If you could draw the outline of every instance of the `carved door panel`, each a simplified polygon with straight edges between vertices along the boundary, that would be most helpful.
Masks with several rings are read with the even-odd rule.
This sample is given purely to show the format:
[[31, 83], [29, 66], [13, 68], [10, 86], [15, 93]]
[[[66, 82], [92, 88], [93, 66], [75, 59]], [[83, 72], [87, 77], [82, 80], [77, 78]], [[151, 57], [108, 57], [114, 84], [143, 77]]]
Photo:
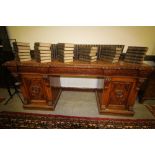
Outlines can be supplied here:
[[112, 83], [111, 81], [110, 93], [108, 106], [115, 106], [122, 107], [126, 108], [128, 103], [128, 97], [130, 93], [133, 83], [131, 82], [125, 82], [113, 81]]

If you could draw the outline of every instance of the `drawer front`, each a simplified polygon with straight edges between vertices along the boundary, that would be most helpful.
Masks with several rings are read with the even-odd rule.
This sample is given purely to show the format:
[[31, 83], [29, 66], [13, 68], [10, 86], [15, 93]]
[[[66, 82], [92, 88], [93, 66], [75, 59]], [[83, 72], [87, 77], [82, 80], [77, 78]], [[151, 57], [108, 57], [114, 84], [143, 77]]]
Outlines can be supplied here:
[[103, 69], [99, 68], [100, 69], [94, 68], [81, 68], [67, 67], [62, 68], [52, 67], [54, 68], [50, 68], [49, 71], [50, 74], [68, 75], [72, 74], [73, 75], [88, 75], [92, 76], [90, 75], [97, 76], [103, 76]]
[[10, 66], [6, 68], [8, 69], [8, 70], [13, 73], [17, 73], [17, 67], [15, 66]]
[[137, 70], [129, 69], [107, 69], [105, 70], [104, 71], [104, 75], [107, 76], [137, 76], [138, 75], [138, 71]]
[[18, 72], [23, 73], [47, 73], [48, 71], [48, 67], [42, 67], [28, 66], [21, 66], [23, 67], [19, 66], [18, 68]]

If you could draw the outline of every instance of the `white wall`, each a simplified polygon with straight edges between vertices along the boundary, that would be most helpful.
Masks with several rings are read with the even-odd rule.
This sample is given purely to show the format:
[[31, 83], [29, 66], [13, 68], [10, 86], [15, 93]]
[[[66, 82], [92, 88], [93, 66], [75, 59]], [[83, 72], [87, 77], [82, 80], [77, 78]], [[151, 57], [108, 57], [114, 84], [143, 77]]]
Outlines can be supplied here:
[[[7, 28], [10, 40], [11, 39], [17, 39], [17, 41], [26, 42], [30, 42], [31, 46], [31, 50], [32, 48], [33, 50], [34, 42], [46, 42], [55, 43], [62, 42], [90, 44], [121, 44], [125, 45], [124, 53], [126, 50], [128, 45], [129, 46], [145, 46], [149, 47], [149, 52], [148, 50], [147, 55], [155, 54], [155, 27], [127, 27], [129, 26], [123, 27], [114, 27], [116, 26], [108, 27], [100, 27], [87, 27], [89, 26], [78, 27], [72, 26], [74, 27], [62, 27], [64, 26], [56, 27], [57, 26], [51, 27], [18, 27], [14, 26], [14, 27], [9, 26]], [[95, 79], [89, 79], [87, 80], [82, 78], [82, 79], [76, 78], [78, 79], [72, 78], [73, 79], [63, 78], [61, 80], [62, 85], [68, 87], [89, 87], [87, 88], [93, 87], [91, 88], [97, 87], [97, 83], [99, 82]]]

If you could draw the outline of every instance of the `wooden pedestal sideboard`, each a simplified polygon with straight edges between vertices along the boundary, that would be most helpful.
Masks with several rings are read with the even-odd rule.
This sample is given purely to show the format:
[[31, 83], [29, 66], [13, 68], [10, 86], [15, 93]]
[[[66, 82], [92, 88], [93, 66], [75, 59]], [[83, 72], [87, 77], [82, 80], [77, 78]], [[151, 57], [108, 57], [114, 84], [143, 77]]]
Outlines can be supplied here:
[[133, 107], [137, 96], [138, 91], [141, 85], [147, 77], [151, 74], [152, 70], [150, 66], [143, 64], [144, 65], [127, 64], [123, 62], [120, 62], [116, 64], [112, 64], [99, 61], [92, 63], [88, 63], [80, 61], [74, 61], [73, 63], [65, 64], [55, 60], [50, 63], [41, 64], [34, 61], [26, 62], [22, 62], [22, 63], [14, 61], [9, 61], [4, 64], [11, 72], [20, 76], [22, 83], [21, 88], [24, 99], [24, 108], [34, 108], [49, 109], [54, 110], [57, 102], [61, 93], [60, 76], [66, 76], [89, 77], [104, 78], [104, 87], [101, 89], [96, 89], [96, 93], [98, 105], [99, 113], [102, 114], [114, 114], [133, 115], [134, 113]]

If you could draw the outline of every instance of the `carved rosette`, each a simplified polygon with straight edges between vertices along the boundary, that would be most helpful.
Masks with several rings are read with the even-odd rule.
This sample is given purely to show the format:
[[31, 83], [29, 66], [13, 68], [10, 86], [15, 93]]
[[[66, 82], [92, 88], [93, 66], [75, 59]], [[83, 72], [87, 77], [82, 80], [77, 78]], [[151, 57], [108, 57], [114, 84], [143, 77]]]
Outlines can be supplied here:
[[113, 82], [111, 88], [110, 96], [110, 100], [109, 104], [116, 105], [126, 105], [127, 101], [127, 98], [129, 94], [131, 87], [132, 84], [131, 83], [127, 83]]
[[41, 80], [36, 80], [38, 79], [34, 80], [36, 79], [32, 80], [29, 88], [30, 95], [32, 99], [44, 99], [43, 90]]

